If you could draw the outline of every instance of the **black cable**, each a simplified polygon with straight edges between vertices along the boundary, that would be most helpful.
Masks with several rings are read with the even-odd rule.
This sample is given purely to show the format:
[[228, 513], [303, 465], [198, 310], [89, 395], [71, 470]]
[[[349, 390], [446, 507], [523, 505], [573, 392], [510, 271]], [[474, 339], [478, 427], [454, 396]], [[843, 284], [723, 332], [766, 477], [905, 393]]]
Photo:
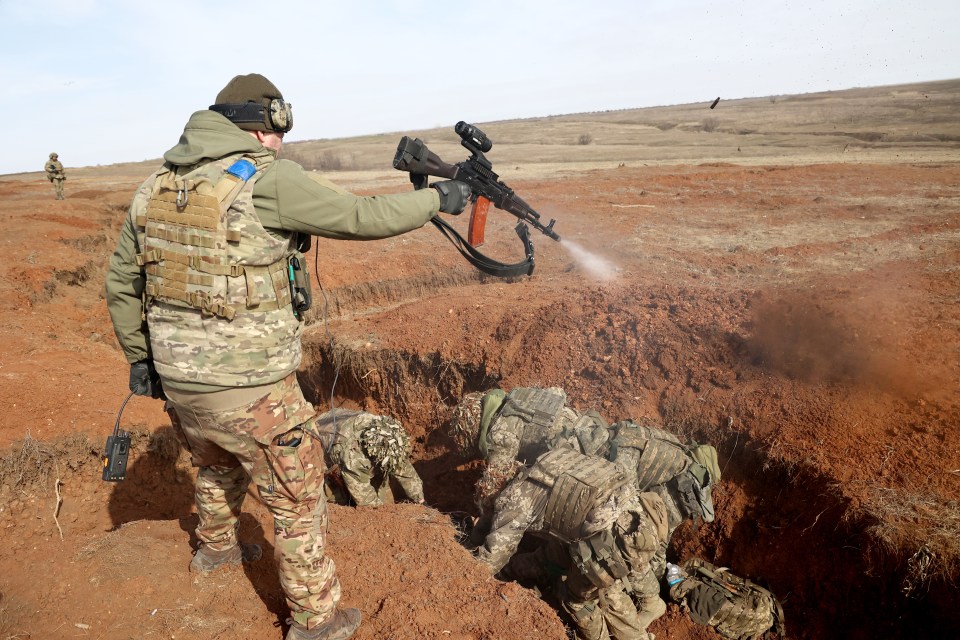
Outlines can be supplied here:
[[319, 249], [315, 248], [315, 272], [317, 280], [324, 302], [323, 321], [325, 332], [325, 336], [328, 338], [331, 352], [331, 357], [334, 361], [335, 366], [329, 401], [333, 427], [333, 438], [335, 442], [338, 434], [338, 429], [336, 419], [336, 408], [334, 405], [334, 395], [342, 361], [336, 357], [336, 351], [333, 336], [329, 329], [328, 316], [329, 301], [319, 276]]
[[122, 404], [118, 412], [116, 421], [113, 433], [113, 436], [117, 436], [119, 432], [119, 427], [122, 414], [125, 407], [128, 402], [132, 397], [135, 392], [131, 391]]

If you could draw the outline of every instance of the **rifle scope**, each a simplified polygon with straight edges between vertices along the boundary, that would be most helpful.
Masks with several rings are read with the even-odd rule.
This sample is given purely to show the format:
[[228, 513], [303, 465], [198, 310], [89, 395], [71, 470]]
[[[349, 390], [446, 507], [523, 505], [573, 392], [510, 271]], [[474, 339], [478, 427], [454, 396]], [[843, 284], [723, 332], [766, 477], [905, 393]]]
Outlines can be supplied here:
[[489, 152], [493, 146], [493, 142], [487, 137], [485, 133], [475, 126], [460, 120], [455, 126], [455, 131], [461, 138], [464, 143], [471, 144], [476, 147], [482, 152]]

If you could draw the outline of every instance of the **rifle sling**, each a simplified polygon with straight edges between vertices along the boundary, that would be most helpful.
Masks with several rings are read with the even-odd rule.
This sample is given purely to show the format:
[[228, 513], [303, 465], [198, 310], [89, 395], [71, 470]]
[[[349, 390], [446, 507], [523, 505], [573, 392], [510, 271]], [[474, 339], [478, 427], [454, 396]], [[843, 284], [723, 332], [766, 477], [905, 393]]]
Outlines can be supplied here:
[[435, 216], [431, 221], [450, 241], [465, 259], [481, 271], [489, 275], [504, 278], [526, 275], [532, 275], [534, 268], [534, 249], [529, 236], [529, 229], [522, 221], [518, 223], [515, 229], [524, 246], [526, 256], [525, 260], [512, 264], [506, 264], [486, 256], [476, 249], [451, 226], [445, 221]]

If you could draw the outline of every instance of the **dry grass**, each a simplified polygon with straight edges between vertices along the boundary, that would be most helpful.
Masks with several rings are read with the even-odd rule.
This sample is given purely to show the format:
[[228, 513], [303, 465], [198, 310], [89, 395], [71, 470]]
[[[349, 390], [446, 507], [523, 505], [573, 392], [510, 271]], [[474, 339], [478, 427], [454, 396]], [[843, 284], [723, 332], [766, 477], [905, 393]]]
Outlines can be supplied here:
[[906, 596], [925, 593], [933, 580], [954, 584], [960, 577], [960, 504], [930, 494], [886, 487], [873, 487], [863, 508], [876, 522], [866, 530], [891, 556], [905, 562], [906, 569], [902, 584], [902, 590]]
[[79, 561], [88, 560], [104, 552], [104, 550], [120, 548], [122, 545], [118, 544], [120, 538], [127, 534], [122, 530], [126, 527], [137, 524], [136, 522], [132, 522], [123, 524], [101, 536], [94, 539], [90, 542], [82, 547], [77, 553], [75, 559]]
[[27, 606], [15, 598], [5, 594], [0, 594], [0, 640], [26, 640], [32, 637], [28, 631], [20, 630], [30, 627], [29, 618], [31, 613]]
[[22, 441], [14, 443], [7, 454], [0, 459], [0, 484], [5, 484], [11, 487], [22, 488], [37, 486], [46, 486], [51, 483], [51, 479], [59, 476], [63, 468], [75, 471], [90, 461], [97, 460], [97, 446], [93, 444], [85, 434], [73, 434], [54, 443], [48, 443], [35, 439], [28, 432]]
[[[806, 164], [824, 162], [954, 162], [960, 137], [960, 121], [955, 117], [960, 100], [960, 80], [944, 81], [788, 96], [771, 96], [724, 100], [711, 112], [710, 102], [477, 123], [495, 143], [488, 156], [505, 182], [550, 177], [580, 171], [634, 165], [663, 165], [729, 162], [740, 164]], [[420, 137], [446, 162], [458, 162], [467, 156], [450, 124], [441, 128], [386, 133], [343, 139], [291, 141], [284, 145], [283, 155], [315, 170], [331, 173], [334, 181], [351, 189], [372, 188], [379, 190], [410, 188], [406, 175], [393, 169], [391, 162], [401, 135]], [[100, 175], [145, 177], [162, 163], [159, 159], [137, 163], [72, 169], [78, 178]]]

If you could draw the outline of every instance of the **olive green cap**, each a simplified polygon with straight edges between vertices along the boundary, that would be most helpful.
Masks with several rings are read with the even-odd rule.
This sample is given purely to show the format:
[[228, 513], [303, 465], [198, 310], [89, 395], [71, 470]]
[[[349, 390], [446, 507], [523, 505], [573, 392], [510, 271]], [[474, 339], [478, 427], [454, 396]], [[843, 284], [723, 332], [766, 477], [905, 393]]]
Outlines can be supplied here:
[[[215, 105], [236, 105], [252, 102], [262, 105], [268, 112], [273, 99], [283, 99], [283, 95], [273, 83], [261, 74], [254, 74], [238, 75], [231, 79], [223, 89], [216, 95]], [[265, 122], [246, 122], [234, 122], [240, 129], [255, 131], [267, 131], [271, 130]]]

